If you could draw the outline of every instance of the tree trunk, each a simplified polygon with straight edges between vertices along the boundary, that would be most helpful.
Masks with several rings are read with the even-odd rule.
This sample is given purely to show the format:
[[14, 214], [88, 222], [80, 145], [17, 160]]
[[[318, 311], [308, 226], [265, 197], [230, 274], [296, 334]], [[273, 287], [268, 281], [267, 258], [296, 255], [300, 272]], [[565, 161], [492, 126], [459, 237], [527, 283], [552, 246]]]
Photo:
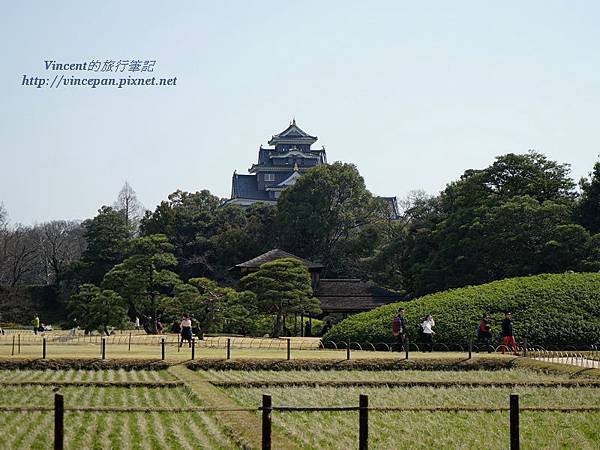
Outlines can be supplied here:
[[272, 337], [276, 338], [280, 337], [282, 330], [283, 320], [282, 322], [283, 317], [281, 312], [279, 310], [276, 315], [276, 319], [273, 330]]

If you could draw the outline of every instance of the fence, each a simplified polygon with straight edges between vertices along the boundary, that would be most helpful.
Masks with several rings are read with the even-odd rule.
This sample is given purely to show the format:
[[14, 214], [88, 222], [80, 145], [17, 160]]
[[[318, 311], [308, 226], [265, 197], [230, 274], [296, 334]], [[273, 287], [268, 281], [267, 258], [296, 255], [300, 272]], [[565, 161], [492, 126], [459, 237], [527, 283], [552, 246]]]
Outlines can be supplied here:
[[[108, 359], [111, 349], [118, 350], [122, 354], [132, 352], [132, 346], [142, 351], [144, 357], [165, 359], [176, 351], [180, 359], [188, 357], [194, 361], [198, 349], [223, 350], [222, 356], [229, 360], [235, 356], [236, 350], [253, 350], [258, 356], [262, 351], [281, 352], [281, 359], [292, 360], [292, 355], [304, 351], [332, 351], [348, 360], [352, 359], [352, 351], [371, 352], [389, 352], [396, 351], [403, 355], [405, 359], [409, 359], [410, 353], [428, 351], [462, 353], [469, 359], [477, 352], [495, 353], [503, 350], [503, 346], [479, 345], [472, 341], [465, 342], [425, 344], [406, 340], [403, 344], [360, 342], [343, 342], [321, 341], [317, 339], [287, 338], [274, 339], [270, 338], [226, 337], [219, 336], [198, 340], [194, 338], [188, 346], [181, 346], [178, 335], [150, 335], [129, 333], [107, 336], [96, 336], [52, 334], [37, 336], [30, 334], [12, 333], [0, 337], [0, 347], [10, 347], [10, 356], [21, 355], [23, 349], [27, 349], [27, 354], [45, 359], [52, 356], [52, 349], [56, 346], [64, 355], [76, 349], [78, 345], [97, 345], [96, 355], [102, 359]], [[600, 368], [600, 343], [587, 346], [567, 346], [560, 350], [548, 350], [540, 346], [528, 345], [525, 339], [516, 348], [522, 356], [549, 362], [565, 363], [591, 368]], [[76, 350], [76, 357], [90, 356]]]
[[31, 411], [54, 412], [54, 449], [60, 450], [64, 448], [65, 425], [64, 416], [66, 411], [75, 412], [156, 412], [184, 413], [199, 412], [207, 413], [214, 412], [233, 412], [237, 411], [254, 412], [260, 412], [262, 417], [261, 441], [263, 450], [270, 450], [272, 446], [272, 418], [274, 412], [282, 413], [291, 412], [345, 412], [358, 411], [359, 415], [358, 426], [358, 444], [359, 450], [366, 450], [369, 446], [369, 412], [428, 412], [432, 413], [441, 412], [509, 412], [510, 450], [516, 450], [520, 449], [520, 413], [524, 411], [531, 412], [561, 412], [565, 413], [580, 412], [600, 412], [600, 406], [572, 407], [519, 407], [519, 394], [510, 394], [508, 407], [468, 407], [464, 406], [448, 407], [377, 407], [369, 406], [369, 396], [363, 394], [359, 395], [358, 405], [342, 406], [321, 406], [307, 407], [273, 406], [271, 395], [265, 393], [262, 397], [262, 403], [259, 407], [249, 408], [203, 408], [199, 407], [185, 408], [121, 408], [65, 407], [64, 396], [57, 392], [54, 396], [54, 407], [9, 407], [1, 408], [2, 411], [23, 412]]

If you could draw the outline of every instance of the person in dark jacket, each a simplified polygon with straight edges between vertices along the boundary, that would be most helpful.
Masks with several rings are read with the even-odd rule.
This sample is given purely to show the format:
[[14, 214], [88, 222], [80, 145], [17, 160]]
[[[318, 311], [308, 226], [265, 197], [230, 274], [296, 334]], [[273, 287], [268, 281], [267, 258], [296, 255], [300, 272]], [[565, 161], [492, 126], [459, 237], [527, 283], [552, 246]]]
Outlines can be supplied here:
[[323, 336], [332, 328], [332, 321], [331, 319], [327, 319], [325, 322], [325, 323], [322, 328], [320, 335]]
[[394, 318], [392, 324], [392, 334], [397, 340], [396, 350], [401, 351], [404, 347], [406, 340], [406, 322], [404, 316], [405, 308], [399, 308], [398, 313]]
[[501, 348], [501, 353], [504, 354], [507, 349], [513, 352], [514, 356], [518, 356], [517, 347], [516, 341], [514, 336], [512, 322], [512, 317], [511, 313], [507, 311], [505, 314], [505, 318], [502, 322], [502, 332], [503, 342]]

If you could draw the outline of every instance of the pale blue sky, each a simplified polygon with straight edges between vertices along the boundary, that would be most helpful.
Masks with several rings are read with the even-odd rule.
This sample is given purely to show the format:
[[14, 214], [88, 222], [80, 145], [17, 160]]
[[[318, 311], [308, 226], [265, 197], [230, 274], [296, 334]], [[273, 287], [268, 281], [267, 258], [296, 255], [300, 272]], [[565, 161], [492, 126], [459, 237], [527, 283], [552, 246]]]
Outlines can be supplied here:
[[[414, 188], [436, 193], [466, 169], [487, 167], [498, 154], [536, 149], [557, 160], [571, 163], [574, 178], [588, 174], [600, 151], [600, 1], [440, 1], [434, 2], [296, 1], [142, 1], [0, 1], [0, 197], [14, 222], [32, 223], [52, 219], [82, 219], [93, 216], [100, 205], [112, 203], [125, 180], [129, 181], [146, 207], [151, 208], [176, 189], [193, 191], [205, 188], [220, 196], [229, 196], [232, 170], [244, 173], [257, 156], [258, 147], [287, 126], [292, 117], [327, 148], [329, 161], [355, 162], [374, 194], [403, 196]], [[71, 62], [130, 58], [157, 59], [156, 76], [178, 76], [177, 87], [87, 88], [39, 89], [20, 85], [23, 74], [45, 76], [44, 59]]]

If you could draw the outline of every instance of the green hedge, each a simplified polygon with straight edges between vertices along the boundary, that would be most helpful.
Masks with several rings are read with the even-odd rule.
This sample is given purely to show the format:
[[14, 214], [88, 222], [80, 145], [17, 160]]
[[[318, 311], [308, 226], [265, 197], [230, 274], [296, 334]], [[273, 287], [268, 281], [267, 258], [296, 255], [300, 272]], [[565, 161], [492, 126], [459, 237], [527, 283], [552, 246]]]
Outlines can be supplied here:
[[481, 316], [487, 311], [493, 318], [492, 332], [497, 343], [501, 322], [507, 309], [512, 312], [514, 329], [517, 339], [527, 338], [529, 344], [548, 347], [583, 346], [600, 342], [600, 274], [590, 273], [564, 273], [512, 278], [477, 286], [472, 286], [435, 293], [407, 302], [390, 304], [365, 313], [354, 315], [336, 325], [324, 336], [323, 341], [384, 342], [394, 342], [391, 332], [391, 324], [399, 306], [405, 307], [409, 340], [419, 341], [421, 321], [428, 314], [432, 314], [436, 323], [434, 341], [442, 343], [465, 342], [474, 337]]

